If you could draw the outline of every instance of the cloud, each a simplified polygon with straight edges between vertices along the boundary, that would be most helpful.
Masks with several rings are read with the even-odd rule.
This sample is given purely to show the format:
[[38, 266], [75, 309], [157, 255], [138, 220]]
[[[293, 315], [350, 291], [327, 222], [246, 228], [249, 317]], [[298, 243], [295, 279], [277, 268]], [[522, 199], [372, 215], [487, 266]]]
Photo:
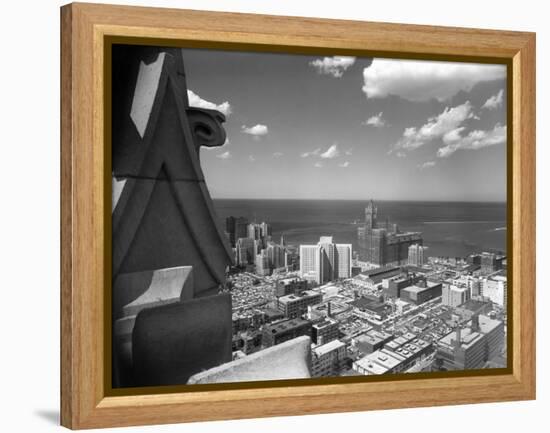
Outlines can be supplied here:
[[497, 109], [498, 107], [502, 106], [503, 100], [503, 89], [501, 89], [497, 94], [492, 96], [483, 104], [482, 108], [485, 108], [491, 110]]
[[230, 152], [231, 151], [226, 151], [220, 154], [216, 155], [217, 158], [224, 159], [230, 159], [232, 156]]
[[369, 126], [378, 127], [382, 127], [386, 125], [385, 121], [382, 117], [383, 113], [381, 112], [376, 115], [372, 116], [366, 120], [363, 124]]
[[350, 165], [350, 162], [348, 161], [346, 161], [337, 165], [339, 165], [339, 167], [346, 168]]
[[321, 150], [320, 148], [316, 148], [315, 150], [301, 153], [300, 157], [305, 158], [312, 156], [317, 156], [320, 154]]
[[338, 147], [337, 143], [332, 144], [327, 150], [320, 155], [321, 158], [327, 159], [331, 159], [339, 156], [340, 153]]
[[346, 155], [349, 156], [353, 155], [352, 154], [353, 149], [351, 148], [347, 150], [343, 153]]
[[192, 91], [191, 90], [187, 90], [189, 105], [194, 107], [217, 110], [221, 112], [226, 116], [230, 115], [232, 111], [230, 103], [226, 101], [220, 104], [216, 104], [209, 101], [203, 99]]
[[406, 157], [406, 153], [401, 151], [399, 151], [394, 154], [399, 158], [404, 158]]
[[314, 163], [314, 167], [318, 168], [322, 168], [324, 165], [324, 163], [320, 161], [318, 161]]
[[251, 135], [255, 138], [259, 138], [268, 134], [268, 127], [265, 125], [261, 124], [257, 124], [251, 127], [247, 127], [246, 125], [242, 125], [241, 130], [243, 133]]
[[281, 152], [274, 152], [273, 155], [273, 157], [278, 158], [282, 157], [283, 155], [283, 153]]
[[498, 124], [491, 130], [486, 131], [480, 130], [474, 130], [462, 138], [462, 134], [464, 128], [457, 128], [456, 130], [452, 131], [444, 137], [445, 146], [438, 149], [437, 154], [438, 158], [447, 158], [459, 149], [466, 149], [475, 150], [504, 143], [506, 142], [507, 128], [505, 125]]
[[341, 56], [335, 56], [333, 57], [325, 57], [322, 59], [317, 59], [310, 62], [309, 61], [309, 65], [314, 67], [319, 74], [326, 75], [331, 75], [336, 78], [341, 78], [346, 70], [350, 67], [355, 63], [356, 59], [355, 57]]
[[248, 158], [249, 161], [252, 162], [256, 161], [256, 159], [253, 155], [249, 155]]
[[446, 107], [443, 112], [436, 116], [429, 118], [426, 124], [419, 128], [413, 127], [406, 128], [401, 138], [395, 146], [395, 149], [413, 150], [422, 146], [435, 139], [445, 137], [461, 126], [462, 123], [468, 119], [477, 118], [473, 112], [473, 108], [470, 102], [466, 102], [453, 108]]
[[419, 163], [418, 168], [422, 170], [434, 167], [436, 165], [435, 161], [428, 161], [421, 164], [420, 165]]
[[369, 67], [364, 68], [363, 72], [364, 84], [362, 89], [368, 98], [381, 98], [391, 95], [396, 95], [412, 101], [423, 101], [435, 98], [441, 101], [446, 100], [461, 90], [468, 91], [478, 82], [506, 78], [506, 65], [468, 64], [470, 63], [425, 61], [390, 59], [383, 59], [375, 58]]

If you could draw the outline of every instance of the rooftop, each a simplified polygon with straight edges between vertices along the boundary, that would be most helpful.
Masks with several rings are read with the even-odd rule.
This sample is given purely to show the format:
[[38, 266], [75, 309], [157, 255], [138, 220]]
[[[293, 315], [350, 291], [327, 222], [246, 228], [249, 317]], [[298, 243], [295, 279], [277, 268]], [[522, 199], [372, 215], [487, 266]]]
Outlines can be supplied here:
[[310, 321], [297, 318], [295, 319], [291, 319], [278, 322], [271, 325], [266, 328], [270, 329], [272, 333], [284, 332], [284, 331], [312, 323]]
[[284, 296], [283, 296], [279, 298], [279, 302], [284, 303], [304, 298], [306, 298], [320, 295], [321, 294], [315, 291], [307, 290], [301, 293], [301, 295], [291, 294]]
[[467, 310], [474, 312], [478, 311], [483, 308], [490, 304], [490, 302], [481, 301], [473, 299], [469, 299], [458, 307], [459, 308]]
[[313, 349], [314, 354], [318, 356], [321, 356], [345, 346], [345, 343], [344, 343], [339, 340], [332, 340], [332, 341], [322, 345], [318, 346]]

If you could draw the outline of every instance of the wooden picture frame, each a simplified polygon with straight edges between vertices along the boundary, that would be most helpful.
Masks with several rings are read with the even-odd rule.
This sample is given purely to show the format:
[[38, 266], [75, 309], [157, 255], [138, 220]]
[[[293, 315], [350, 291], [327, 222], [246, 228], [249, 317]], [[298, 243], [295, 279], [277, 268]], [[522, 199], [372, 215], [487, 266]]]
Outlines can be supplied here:
[[[241, 14], [75, 3], [61, 8], [61, 349], [61, 424], [72, 429], [337, 412], [534, 399], [535, 395], [535, 35], [531, 33]], [[105, 379], [108, 351], [105, 336], [107, 299], [104, 288], [112, 282], [107, 274], [105, 241], [110, 223], [110, 182], [105, 182], [108, 159], [104, 118], [110, 114], [105, 99], [106, 51], [112, 40], [133, 40], [155, 45], [214, 47], [238, 47], [247, 49], [305, 53], [374, 54], [405, 58], [451, 59], [485, 62], [497, 61], [508, 65], [509, 114], [508, 119], [508, 172], [510, 245], [513, 249], [510, 279], [514, 295], [510, 297], [511, 347], [508, 370], [496, 374], [449, 375], [346, 382], [335, 380], [294, 386], [289, 382], [273, 386], [262, 384], [246, 387], [193, 388], [192, 392], [142, 392], [131, 395], [112, 394]]]

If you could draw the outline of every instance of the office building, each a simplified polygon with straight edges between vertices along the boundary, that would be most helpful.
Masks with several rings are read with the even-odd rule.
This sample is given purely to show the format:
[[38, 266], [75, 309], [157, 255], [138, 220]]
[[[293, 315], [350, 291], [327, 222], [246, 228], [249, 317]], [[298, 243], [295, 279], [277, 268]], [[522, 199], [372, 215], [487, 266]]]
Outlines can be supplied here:
[[307, 290], [299, 294], [292, 294], [280, 297], [277, 301], [277, 307], [287, 318], [295, 318], [300, 317], [307, 312], [307, 307], [311, 305], [315, 305], [322, 302], [322, 294], [311, 290]]
[[256, 240], [249, 238], [239, 238], [236, 243], [236, 255], [237, 265], [241, 266], [245, 266], [248, 264], [255, 264], [256, 257], [258, 250], [258, 244]]
[[483, 280], [482, 285], [481, 293], [483, 298], [488, 299], [494, 303], [505, 309], [507, 308], [507, 277], [500, 275], [496, 275], [487, 278]]
[[308, 285], [306, 280], [295, 277], [293, 278], [287, 278], [278, 280], [275, 285], [275, 296], [278, 297], [284, 296], [292, 294], [299, 294], [307, 289]]
[[493, 253], [483, 252], [481, 255], [481, 270], [482, 274], [487, 275], [497, 272], [503, 268], [503, 261], [507, 257], [497, 255]]
[[229, 239], [231, 246], [235, 248], [236, 242], [239, 238], [247, 238], [247, 232], [248, 220], [243, 217], [236, 217], [231, 216], [226, 218], [226, 229], [225, 231]]
[[354, 346], [358, 349], [358, 351], [364, 354], [369, 354], [374, 352], [382, 348], [387, 342], [391, 341], [394, 337], [393, 335], [382, 331], [378, 331], [373, 328], [365, 333], [353, 338], [353, 342]]
[[408, 265], [421, 267], [425, 264], [427, 259], [426, 254], [427, 247], [418, 244], [414, 244], [409, 246], [408, 251]]
[[312, 343], [316, 345], [322, 345], [337, 339], [339, 336], [338, 324], [339, 325], [338, 321], [328, 317], [317, 322], [312, 325]]
[[341, 369], [343, 368], [347, 355], [346, 345], [339, 340], [333, 340], [325, 344], [313, 348], [311, 356], [311, 377], [325, 377], [336, 376]]
[[311, 337], [311, 328], [312, 324], [310, 320], [294, 319], [289, 319], [268, 325], [263, 327], [262, 336], [262, 345], [265, 347], [270, 347], [301, 336], [306, 336]]
[[261, 228], [260, 224], [254, 223], [250, 223], [247, 227], [247, 237], [253, 239], [257, 240], [261, 240]]
[[353, 364], [353, 369], [363, 375], [374, 375], [396, 373], [405, 371], [424, 359], [433, 351], [433, 345], [427, 341], [417, 338], [412, 335], [412, 339], [399, 337], [385, 344], [383, 348], [377, 350], [357, 360]]
[[437, 362], [443, 370], [455, 370], [476, 369], [483, 368], [486, 362], [499, 355], [503, 347], [504, 339], [504, 325], [502, 321], [490, 319], [489, 317], [482, 315], [474, 315], [468, 325], [464, 328], [458, 327], [437, 342]]
[[464, 285], [455, 285], [449, 282], [443, 282], [442, 287], [442, 304], [455, 308], [459, 306], [464, 303], [470, 299], [470, 291], [468, 287]]
[[378, 221], [378, 210], [371, 199], [365, 210], [365, 224], [358, 227], [359, 256], [361, 260], [380, 266], [392, 264], [397, 265], [403, 265], [408, 263], [409, 247], [416, 244], [421, 246], [423, 242], [422, 237], [420, 232], [400, 232], [396, 224], [391, 224], [387, 221], [381, 225]]
[[256, 255], [255, 262], [255, 271], [256, 275], [263, 276], [267, 276], [271, 274], [271, 269], [269, 265], [269, 261], [268, 256], [265, 249], [262, 249], [259, 254]]
[[335, 244], [331, 236], [323, 236], [317, 245], [300, 245], [300, 271], [302, 278], [321, 284], [337, 279], [347, 278], [351, 278], [352, 250], [352, 244]]
[[429, 281], [419, 281], [415, 285], [402, 289], [401, 292], [400, 299], [413, 304], [419, 305], [442, 295], [442, 283], [437, 283]]
[[399, 298], [401, 294], [401, 290], [405, 288], [414, 285], [421, 278], [417, 276], [408, 275], [404, 274], [399, 274], [391, 277], [382, 279], [381, 284], [384, 295], [388, 298]]
[[266, 249], [270, 268], [273, 269], [283, 268], [287, 267], [287, 254], [285, 249], [283, 246], [272, 243], [269, 243]]

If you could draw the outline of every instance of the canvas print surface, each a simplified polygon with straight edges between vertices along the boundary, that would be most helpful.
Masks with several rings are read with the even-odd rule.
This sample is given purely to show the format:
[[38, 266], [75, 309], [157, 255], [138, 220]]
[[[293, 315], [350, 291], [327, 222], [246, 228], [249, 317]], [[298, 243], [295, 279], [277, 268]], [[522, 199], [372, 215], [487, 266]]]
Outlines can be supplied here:
[[306, 379], [463, 371], [470, 372], [507, 367], [507, 73], [505, 65], [416, 60], [114, 45], [112, 55], [112, 388]]

